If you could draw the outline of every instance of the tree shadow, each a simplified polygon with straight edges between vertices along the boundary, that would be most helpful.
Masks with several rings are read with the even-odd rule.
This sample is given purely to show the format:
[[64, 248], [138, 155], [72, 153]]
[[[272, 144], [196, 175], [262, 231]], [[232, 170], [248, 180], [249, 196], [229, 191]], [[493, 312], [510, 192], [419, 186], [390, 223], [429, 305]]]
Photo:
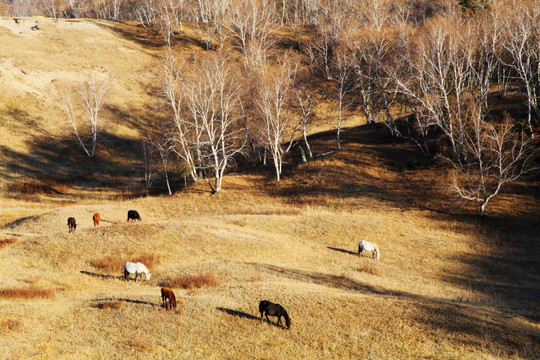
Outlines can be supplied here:
[[162, 37], [158, 32], [153, 30], [151, 26], [145, 28], [142, 24], [132, 25], [121, 22], [116, 22], [108, 21], [105, 23], [95, 21], [94, 23], [104, 28], [112, 31], [121, 37], [127, 40], [141, 45], [145, 48], [156, 50], [163, 48], [166, 45]]
[[540, 238], [540, 224], [537, 219], [520, 216], [492, 216], [484, 219], [471, 222], [476, 230], [478, 246], [488, 249], [488, 252], [479, 252], [464, 254], [451, 259], [456, 263], [461, 263], [466, 270], [461, 273], [443, 272], [442, 279], [450, 284], [459, 285], [465, 284], [474, 291], [484, 295], [489, 302], [504, 308], [506, 312], [517, 314], [535, 322], [540, 322], [540, 308], [538, 304], [540, 297], [540, 251], [538, 245]]
[[[337, 288], [361, 294], [366, 294], [407, 301], [407, 307], [416, 309], [413, 312], [415, 322], [431, 330], [442, 331], [458, 344], [468, 343], [472, 346], [479, 347], [484, 347], [489, 343], [492, 348], [486, 349], [496, 355], [503, 353], [509, 354], [522, 352], [524, 343], [531, 343], [531, 353], [537, 354], [540, 349], [540, 332], [535, 325], [523, 329], [522, 323], [514, 321], [513, 316], [509, 316], [504, 310], [494, 309], [481, 304], [459, 300], [453, 301], [443, 298], [430, 297], [409, 292], [378, 287], [342, 276], [287, 268], [265, 264], [251, 264], [283, 277], [299, 281], [313, 283], [324, 286]], [[534, 300], [531, 295], [530, 301]]]

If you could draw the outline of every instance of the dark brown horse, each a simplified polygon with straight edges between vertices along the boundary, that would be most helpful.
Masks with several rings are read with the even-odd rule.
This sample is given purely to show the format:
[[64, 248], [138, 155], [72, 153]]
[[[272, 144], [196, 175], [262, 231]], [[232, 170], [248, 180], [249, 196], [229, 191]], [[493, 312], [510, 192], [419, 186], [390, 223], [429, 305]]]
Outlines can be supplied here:
[[73, 217], [69, 217], [67, 220], [67, 224], [69, 229], [69, 233], [74, 232], [76, 228], [77, 224], [76, 223], [76, 219]]
[[275, 316], [279, 318], [277, 324], [283, 326], [281, 323], [281, 317], [284, 317], [287, 328], [290, 328], [291, 322], [290, 318], [284, 308], [279, 304], [275, 304], [267, 300], [262, 300], [259, 305], [259, 309], [262, 322], [263, 318], [263, 314], [265, 315], [268, 322], [270, 322], [268, 316]]
[[171, 309], [176, 309], [177, 305], [175, 296], [173, 292], [170, 288], [166, 287], [162, 287], [161, 290], [161, 294], [162, 298], [163, 306], [166, 309], [170, 308]]
[[139, 212], [135, 210], [129, 210], [128, 213], [127, 217], [127, 221], [130, 222], [141, 221], [141, 218]]

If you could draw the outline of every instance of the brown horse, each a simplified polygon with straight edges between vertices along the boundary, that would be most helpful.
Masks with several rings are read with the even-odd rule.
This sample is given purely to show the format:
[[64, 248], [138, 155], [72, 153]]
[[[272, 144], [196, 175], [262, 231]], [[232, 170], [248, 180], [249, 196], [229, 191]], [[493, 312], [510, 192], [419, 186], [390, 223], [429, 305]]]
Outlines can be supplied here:
[[[171, 309], [176, 309], [177, 305], [175, 296], [173, 292], [170, 288], [166, 287], [162, 287], [161, 290], [161, 294], [162, 298], [163, 306], [166, 309], [170, 308]], [[167, 304], [168, 301], [168, 306]]]
[[93, 216], [93, 220], [94, 226], [98, 226], [100, 222], [100, 213], [94, 213]]

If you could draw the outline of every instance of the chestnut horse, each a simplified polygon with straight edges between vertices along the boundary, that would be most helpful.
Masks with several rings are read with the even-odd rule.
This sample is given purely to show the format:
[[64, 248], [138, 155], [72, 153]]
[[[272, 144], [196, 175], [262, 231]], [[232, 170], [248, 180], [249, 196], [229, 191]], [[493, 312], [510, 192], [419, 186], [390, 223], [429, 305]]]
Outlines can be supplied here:
[[162, 298], [163, 306], [166, 309], [170, 308], [171, 309], [176, 309], [177, 305], [175, 296], [173, 292], [170, 288], [166, 287], [162, 287], [161, 290], [161, 294]]
[[98, 226], [100, 222], [100, 213], [94, 213], [93, 216], [93, 222], [94, 226]]

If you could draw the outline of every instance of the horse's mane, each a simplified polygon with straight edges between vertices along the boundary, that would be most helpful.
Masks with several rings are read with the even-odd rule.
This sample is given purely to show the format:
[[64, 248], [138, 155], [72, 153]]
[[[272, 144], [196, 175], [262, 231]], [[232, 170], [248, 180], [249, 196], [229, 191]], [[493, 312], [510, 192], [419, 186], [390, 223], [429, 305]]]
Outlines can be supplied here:
[[290, 319], [286, 310], [281, 306], [282, 312], [283, 310], [283, 315], [286, 320], [289, 320]]

